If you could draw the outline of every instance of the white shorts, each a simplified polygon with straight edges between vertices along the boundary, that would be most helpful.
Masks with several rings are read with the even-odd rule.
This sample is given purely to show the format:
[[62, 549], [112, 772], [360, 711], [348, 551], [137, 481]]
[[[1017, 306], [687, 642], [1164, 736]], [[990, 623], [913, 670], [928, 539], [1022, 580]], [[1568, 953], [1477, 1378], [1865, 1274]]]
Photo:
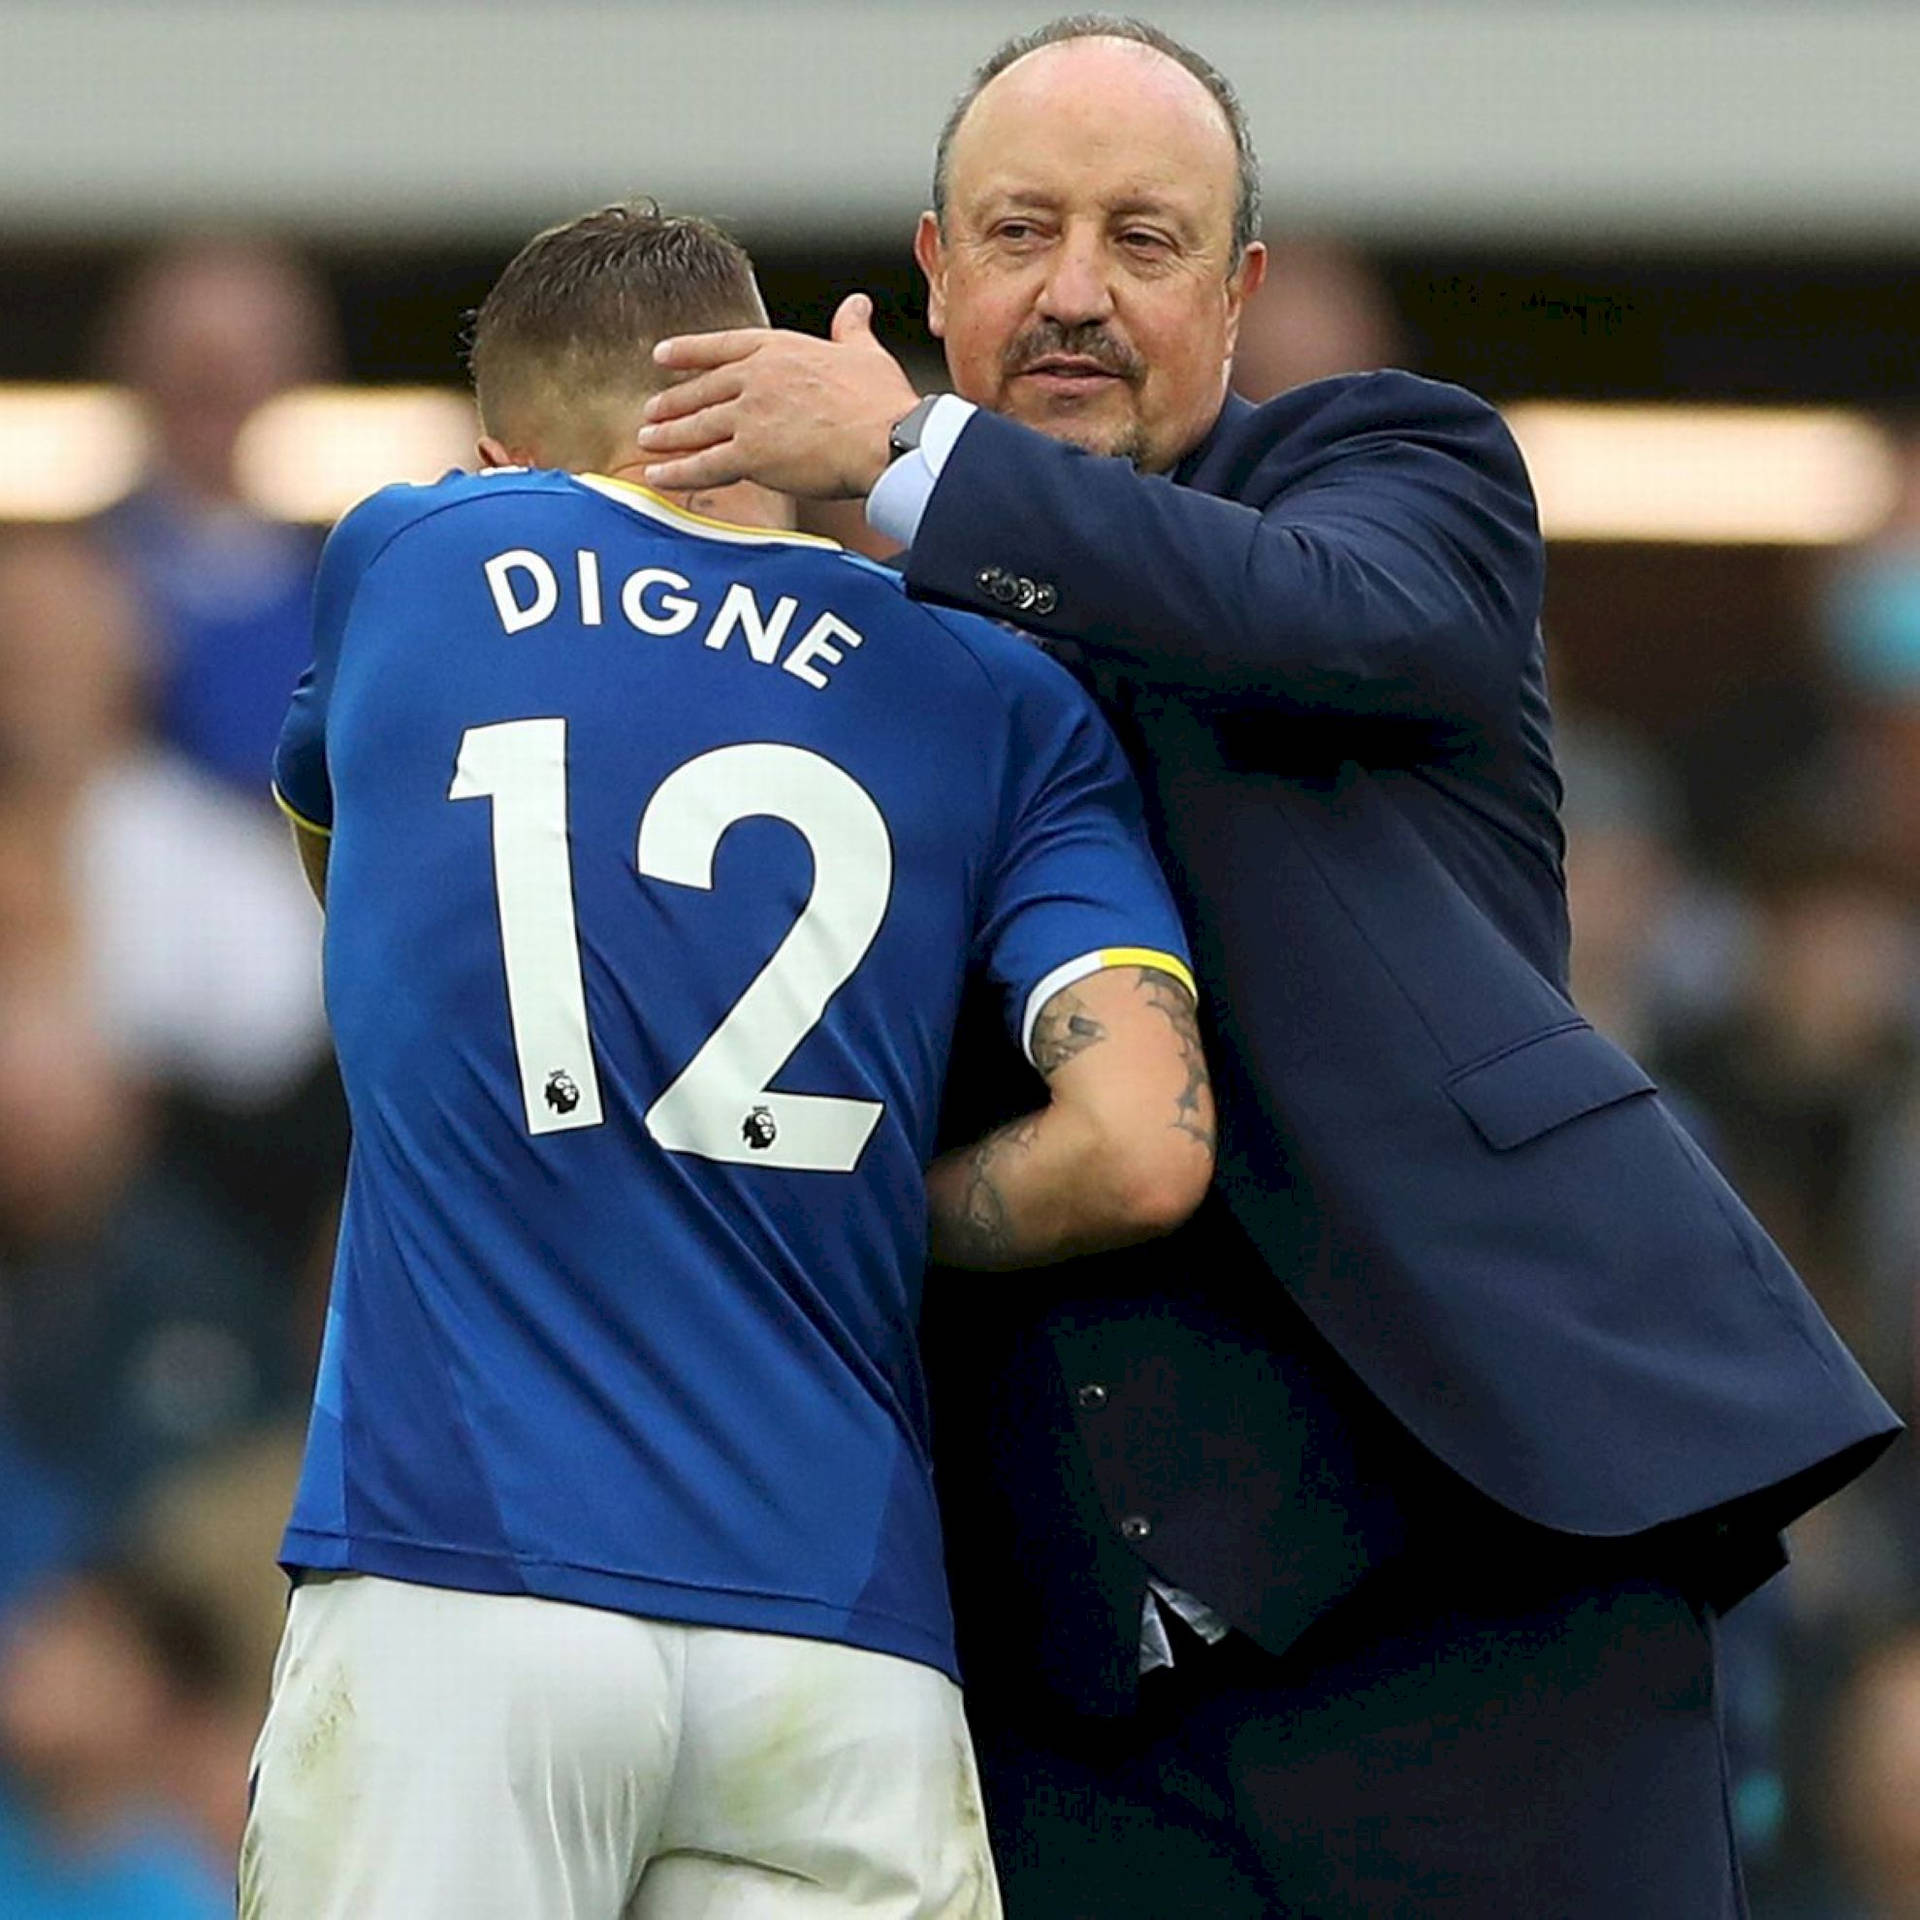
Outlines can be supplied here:
[[255, 1762], [255, 1793], [241, 1857], [240, 1920], [828, 1920], [999, 1920], [1001, 1911], [960, 1692], [945, 1676], [916, 1662], [827, 1642], [666, 1622], [521, 1596], [492, 1596], [348, 1574], [309, 1581], [295, 1591]]

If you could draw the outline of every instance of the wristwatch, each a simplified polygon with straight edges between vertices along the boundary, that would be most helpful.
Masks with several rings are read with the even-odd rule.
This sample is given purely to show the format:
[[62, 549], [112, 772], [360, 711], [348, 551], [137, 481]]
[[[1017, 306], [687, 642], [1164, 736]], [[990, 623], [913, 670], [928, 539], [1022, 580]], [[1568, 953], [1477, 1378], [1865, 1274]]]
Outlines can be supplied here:
[[922, 399], [890, 428], [889, 435], [889, 463], [918, 448], [927, 420], [943, 395], [935, 394]]

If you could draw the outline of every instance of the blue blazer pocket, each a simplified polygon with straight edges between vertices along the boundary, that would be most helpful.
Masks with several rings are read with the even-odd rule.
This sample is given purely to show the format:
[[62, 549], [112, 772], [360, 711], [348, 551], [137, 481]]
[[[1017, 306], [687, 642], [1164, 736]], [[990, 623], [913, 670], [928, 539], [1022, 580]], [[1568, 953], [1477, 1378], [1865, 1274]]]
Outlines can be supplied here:
[[1655, 1083], [1628, 1055], [1582, 1020], [1551, 1028], [1451, 1074], [1443, 1084], [1447, 1094], [1492, 1149], [1511, 1150], [1577, 1117], [1631, 1098], [1656, 1092]]

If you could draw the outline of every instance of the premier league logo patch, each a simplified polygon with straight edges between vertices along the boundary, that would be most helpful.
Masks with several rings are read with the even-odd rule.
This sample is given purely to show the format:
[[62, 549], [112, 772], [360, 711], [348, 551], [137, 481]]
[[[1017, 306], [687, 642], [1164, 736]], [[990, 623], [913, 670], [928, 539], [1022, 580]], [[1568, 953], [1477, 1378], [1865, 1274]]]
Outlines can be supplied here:
[[742, 1138], [752, 1150], [763, 1151], [771, 1147], [777, 1137], [777, 1125], [769, 1109], [762, 1105], [753, 1107], [742, 1126]]
[[559, 1115], [569, 1114], [579, 1107], [581, 1095], [577, 1084], [564, 1069], [555, 1069], [547, 1078], [544, 1089], [544, 1097], [548, 1106]]

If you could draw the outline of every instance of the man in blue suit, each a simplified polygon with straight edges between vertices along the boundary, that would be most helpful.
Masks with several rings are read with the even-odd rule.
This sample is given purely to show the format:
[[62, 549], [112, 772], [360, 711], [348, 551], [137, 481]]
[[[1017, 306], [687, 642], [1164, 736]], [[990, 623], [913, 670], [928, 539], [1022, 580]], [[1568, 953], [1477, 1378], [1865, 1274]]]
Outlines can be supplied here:
[[929, 1326], [952, 1561], [1006, 1904], [1014, 1920], [1427, 1916], [1492, 1920], [1716, 1920], [1741, 1912], [1713, 1682], [1713, 1619], [1779, 1564], [1778, 1529], [1860, 1470], [1898, 1428], [1779, 1254], [1666, 1109], [1645, 1073], [1583, 1020], [1566, 995], [1568, 935], [1541, 643], [1542, 547], [1525, 469], [1498, 416], [1466, 392], [1394, 373], [1316, 383], [1253, 409], [1225, 392], [1236, 324], [1262, 273], [1254, 160], [1231, 88], [1198, 56], [1140, 23], [1075, 18], [1008, 44], [983, 67], [946, 128], [917, 249], [957, 393], [921, 402], [849, 300], [828, 343], [760, 331], [666, 343], [661, 357], [688, 377], [649, 409], [658, 483], [691, 488], [748, 475], [801, 494], [869, 496], [869, 519], [902, 543], [913, 593], [1003, 614], [1081, 666], [1129, 741], [1195, 945], [1222, 1119], [1216, 1196], [1173, 1240], [955, 1302]]

